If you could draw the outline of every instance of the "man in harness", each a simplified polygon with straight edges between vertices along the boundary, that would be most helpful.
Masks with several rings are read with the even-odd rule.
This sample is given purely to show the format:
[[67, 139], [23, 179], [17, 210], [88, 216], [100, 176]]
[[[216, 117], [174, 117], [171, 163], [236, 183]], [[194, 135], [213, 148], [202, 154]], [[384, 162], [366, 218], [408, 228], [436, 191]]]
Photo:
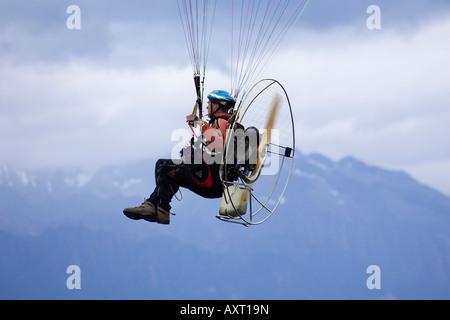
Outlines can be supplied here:
[[[201, 151], [201, 158], [198, 160], [194, 154], [199, 155], [191, 147], [183, 152], [182, 162], [169, 159], [162, 159], [158, 160], [155, 166], [155, 179], [156, 185], [155, 189], [148, 199], [139, 207], [123, 209], [124, 214], [129, 218], [135, 220], [143, 219], [150, 222], [156, 222], [160, 224], [169, 224], [170, 220], [171, 200], [181, 187], [188, 189], [197, 194], [205, 198], [220, 198], [223, 192], [221, 180], [219, 174], [220, 162], [214, 161], [206, 161], [212, 158], [205, 159], [205, 154]], [[222, 151], [224, 146], [226, 133], [236, 102], [234, 98], [226, 91], [217, 90], [208, 95], [208, 116], [210, 121], [206, 122], [192, 114], [188, 115], [185, 120], [190, 123], [195, 122], [201, 125], [201, 132], [204, 138], [201, 148], [206, 150], [209, 155]]]

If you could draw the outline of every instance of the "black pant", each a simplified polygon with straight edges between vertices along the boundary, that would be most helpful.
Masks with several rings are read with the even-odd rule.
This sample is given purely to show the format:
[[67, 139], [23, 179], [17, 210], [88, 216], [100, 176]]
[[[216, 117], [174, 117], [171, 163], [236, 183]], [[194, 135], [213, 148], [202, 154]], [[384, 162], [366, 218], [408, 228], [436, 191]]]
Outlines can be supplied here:
[[159, 159], [155, 166], [155, 177], [156, 187], [149, 200], [155, 205], [160, 207], [170, 212], [170, 203], [173, 197], [178, 191], [180, 187], [186, 188], [199, 195], [205, 198], [221, 198], [223, 189], [219, 174], [220, 165], [214, 163], [210, 165], [204, 164], [177, 164], [169, 159]]

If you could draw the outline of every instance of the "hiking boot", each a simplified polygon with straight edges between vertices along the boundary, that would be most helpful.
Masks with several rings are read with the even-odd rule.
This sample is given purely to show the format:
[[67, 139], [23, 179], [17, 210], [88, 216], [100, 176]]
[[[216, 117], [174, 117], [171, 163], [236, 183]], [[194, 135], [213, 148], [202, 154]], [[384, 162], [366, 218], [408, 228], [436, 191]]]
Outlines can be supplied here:
[[127, 208], [123, 210], [123, 213], [129, 218], [133, 220], [138, 220], [143, 219], [150, 222], [154, 222], [157, 221], [156, 218], [157, 215], [156, 210], [156, 206], [152, 203], [150, 201], [146, 200], [141, 206], [133, 208]]
[[160, 207], [158, 207], [156, 213], [156, 222], [160, 224], [164, 224], [166, 225], [170, 224], [170, 212]]

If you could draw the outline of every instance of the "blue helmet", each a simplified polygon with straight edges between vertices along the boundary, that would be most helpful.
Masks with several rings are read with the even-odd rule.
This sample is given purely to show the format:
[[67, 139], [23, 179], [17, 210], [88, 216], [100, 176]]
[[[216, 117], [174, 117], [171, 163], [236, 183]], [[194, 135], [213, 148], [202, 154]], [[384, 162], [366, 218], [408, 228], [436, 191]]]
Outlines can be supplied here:
[[208, 99], [213, 103], [218, 103], [221, 107], [231, 109], [235, 107], [236, 101], [230, 94], [229, 92], [222, 90], [215, 90], [208, 95]]

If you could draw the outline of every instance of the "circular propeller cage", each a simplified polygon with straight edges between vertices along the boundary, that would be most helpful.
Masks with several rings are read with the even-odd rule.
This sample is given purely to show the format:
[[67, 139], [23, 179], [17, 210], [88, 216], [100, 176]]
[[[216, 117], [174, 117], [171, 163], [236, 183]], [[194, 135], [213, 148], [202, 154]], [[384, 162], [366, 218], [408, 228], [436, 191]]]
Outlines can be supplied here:
[[223, 197], [217, 218], [223, 221], [237, 223], [247, 226], [257, 225], [267, 221], [284, 202], [284, 196], [292, 170], [295, 152], [295, 131], [292, 110], [288, 95], [283, 87], [278, 81], [271, 79], [264, 79], [255, 84], [242, 99], [230, 126], [227, 133], [220, 172], [223, 188]]

